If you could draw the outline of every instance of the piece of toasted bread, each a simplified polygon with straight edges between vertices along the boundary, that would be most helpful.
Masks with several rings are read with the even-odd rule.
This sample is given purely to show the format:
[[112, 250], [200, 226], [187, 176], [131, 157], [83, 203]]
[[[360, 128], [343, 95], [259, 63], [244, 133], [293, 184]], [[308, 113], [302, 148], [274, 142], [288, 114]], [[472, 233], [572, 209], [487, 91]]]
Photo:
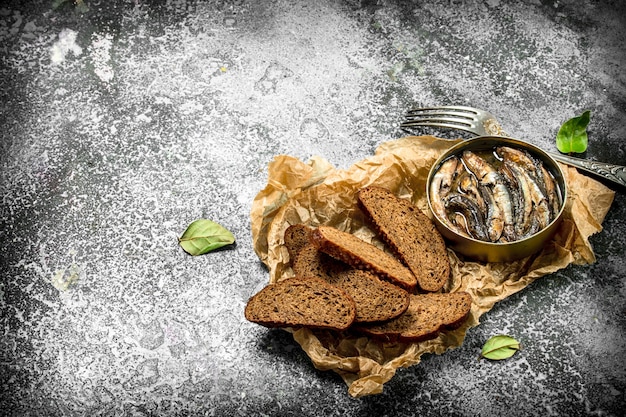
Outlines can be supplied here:
[[316, 246], [311, 242], [301, 248], [296, 254], [292, 263], [292, 267], [295, 276], [302, 277], [313, 277], [325, 280], [330, 282], [332, 278], [331, 274], [351, 268], [350, 266], [339, 260], [334, 258], [329, 255], [318, 250]]
[[356, 316], [356, 308], [354, 300], [342, 289], [323, 280], [311, 278], [307, 279], [289, 278], [266, 286], [248, 300], [244, 312], [246, 320], [268, 327], [304, 327], [329, 329], [341, 331], [347, 329], [353, 323]]
[[385, 188], [375, 186], [371, 186], [360, 190], [358, 194], [359, 202], [384, 240], [399, 258], [406, 264], [416, 277], [418, 285], [422, 290], [434, 292], [440, 290], [449, 279], [450, 271], [450, 264], [444, 240], [430, 219], [408, 200], [399, 198]]
[[285, 231], [284, 236], [284, 242], [288, 252], [290, 256], [290, 260], [292, 263], [300, 249], [309, 244], [312, 232], [312, 228], [306, 225], [302, 224], [293, 224], [288, 227]]
[[354, 300], [357, 308], [355, 323], [366, 323], [386, 321], [396, 318], [402, 314], [408, 309], [410, 302], [409, 293], [401, 287], [382, 280], [372, 273], [367, 271], [355, 269], [351, 269], [338, 272], [332, 275], [332, 279], [330, 283], [339, 287], [346, 291]]
[[410, 291], [415, 288], [417, 281], [413, 273], [396, 258], [379, 248], [351, 234], [329, 226], [319, 226], [312, 232], [312, 241], [320, 251], [328, 254], [348, 264], [354, 268], [368, 270], [389, 281]]
[[411, 300], [409, 308], [399, 318], [375, 325], [359, 325], [356, 330], [372, 337], [385, 341], [417, 342], [434, 338], [444, 329], [452, 329], [461, 325], [466, 319], [470, 312], [472, 299], [469, 293], [462, 292], [442, 293], [410, 294]]
[[392, 319], [403, 313], [409, 307], [409, 295], [407, 291], [398, 286], [382, 280], [371, 272], [351, 268], [346, 264], [333, 258], [326, 254], [319, 251], [312, 243], [301, 249], [296, 256], [293, 268], [296, 277], [304, 279], [311, 277], [321, 279], [339, 287], [352, 297], [355, 302], [357, 310], [355, 322], [378, 322]]

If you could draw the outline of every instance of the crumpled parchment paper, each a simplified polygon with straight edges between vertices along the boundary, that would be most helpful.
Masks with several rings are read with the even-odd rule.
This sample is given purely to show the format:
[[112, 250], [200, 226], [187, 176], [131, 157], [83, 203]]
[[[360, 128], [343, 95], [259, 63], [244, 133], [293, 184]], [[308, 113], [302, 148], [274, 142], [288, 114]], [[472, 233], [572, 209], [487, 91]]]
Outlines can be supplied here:
[[[467, 330], [478, 325], [480, 316], [490, 310], [495, 303], [524, 288], [536, 279], [572, 264], [585, 264], [595, 262], [595, 256], [588, 237], [602, 229], [601, 224], [613, 201], [615, 193], [599, 182], [579, 173], [573, 168], [563, 165], [569, 194], [564, 217], [556, 235], [538, 254], [510, 263], [480, 263], [464, 259], [450, 250], [451, 276], [443, 291], [467, 291], [473, 296], [473, 303], [469, 318], [460, 328], [442, 333], [434, 339], [418, 343], [383, 343], [361, 336], [306, 329], [287, 329], [307, 354], [317, 369], [336, 371], [347, 384], [349, 394], [354, 397], [381, 393], [385, 382], [391, 379], [398, 368], [418, 364], [423, 353], [439, 354], [462, 344]], [[306, 163], [296, 158], [284, 155], [277, 156], [269, 165], [267, 186], [254, 198], [251, 214], [253, 243], [256, 253], [269, 270], [269, 281], [273, 282], [293, 276], [283, 238], [285, 229], [291, 224], [302, 223], [313, 226], [330, 225], [350, 232], [384, 249], [384, 245], [370, 227], [356, 203], [356, 192], [361, 188], [373, 184], [386, 187], [401, 197], [409, 199], [429, 216], [426, 195], [426, 182], [429, 169], [441, 153], [458, 142], [427, 136], [412, 137], [382, 143], [373, 156], [357, 162], [346, 170], [336, 169], [321, 157], [314, 157]]]

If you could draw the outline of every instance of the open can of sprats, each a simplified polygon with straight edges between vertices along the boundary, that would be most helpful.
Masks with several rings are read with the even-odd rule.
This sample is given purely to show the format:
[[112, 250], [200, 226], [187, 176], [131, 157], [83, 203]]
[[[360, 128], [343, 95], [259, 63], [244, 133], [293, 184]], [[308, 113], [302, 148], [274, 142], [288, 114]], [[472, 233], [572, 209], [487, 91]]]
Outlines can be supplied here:
[[427, 192], [428, 204], [436, 226], [453, 250], [469, 258], [485, 262], [508, 262], [529, 256], [541, 250], [554, 235], [562, 219], [567, 197], [567, 188], [561, 167], [551, 156], [535, 146], [517, 139], [495, 136], [480, 136], [456, 144], [439, 157], [430, 170], [427, 181]]

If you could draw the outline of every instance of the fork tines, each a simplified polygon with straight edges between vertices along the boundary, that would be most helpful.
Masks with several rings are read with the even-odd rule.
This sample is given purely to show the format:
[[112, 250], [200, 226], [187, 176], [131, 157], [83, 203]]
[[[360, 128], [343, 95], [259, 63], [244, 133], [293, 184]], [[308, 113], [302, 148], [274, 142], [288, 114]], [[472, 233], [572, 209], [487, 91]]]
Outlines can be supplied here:
[[443, 106], [439, 107], [428, 107], [412, 109], [407, 112], [405, 121], [401, 125], [401, 127], [425, 126], [436, 127], [440, 127], [466, 130], [475, 128], [476, 117], [478, 113], [472, 108], [460, 106]]

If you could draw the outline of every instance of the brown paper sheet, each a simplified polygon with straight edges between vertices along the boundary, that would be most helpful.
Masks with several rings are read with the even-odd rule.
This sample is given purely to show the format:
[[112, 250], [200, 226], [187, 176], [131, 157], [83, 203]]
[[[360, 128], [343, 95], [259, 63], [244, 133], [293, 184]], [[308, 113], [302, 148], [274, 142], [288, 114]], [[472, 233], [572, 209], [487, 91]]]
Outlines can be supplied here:
[[[480, 316], [490, 310], [495, 303], [524, 288], [536, 279], [572, 264], [588, 264], [596, 260], [588, 237], [602, 229], [601, 224], [613, 201], [614, 192], [595, 180], [580, 174], [574, 168], [562, 166], [565, 173], [569, 196], [563, 221], [555, 236], [540, 253], [512, 263], [481, 263], [464, 260], [449, 249], [452, 272], [444, 291], [467, 291], [473, 296], [473, 302], [470, 317], [459, 329], [442, 333], [435, 339], [418, 343], [382, 343], [367, 338], [306, 329], [289, 330], [319, 370], [333, 370], [342, 376], [352, 397], [359, 397], [382, 392], [384, 384], [392, 378], [398, 368], [418, 364], [424, 353], [440, 354], [462, 344], [467, 330], [478, 325]], [[293, 276], [283, 238], [285, 229], [291, 224], [302, 223], [314, 226], [325, 224], [345, 230], [384, 248], [356, 205], [356, 193], [360, 188], [373, 184], [388, 188], [401, 197], [409, 199], [429, 216], [425, 192], [429, 169], [441, 153], [457, 142], [428, 136], [409, 137], [383, 143], [373, 156], [358, 162], [346, 170], [336, 169], [321, 157], [314, 157], [307, 164], [290, 156], [278, 156], [270, 163], [267, 186], [255, 197], [251, 212], [253, 242], [256, 253], [269, 269], [269, 281], [273, 282]]]

